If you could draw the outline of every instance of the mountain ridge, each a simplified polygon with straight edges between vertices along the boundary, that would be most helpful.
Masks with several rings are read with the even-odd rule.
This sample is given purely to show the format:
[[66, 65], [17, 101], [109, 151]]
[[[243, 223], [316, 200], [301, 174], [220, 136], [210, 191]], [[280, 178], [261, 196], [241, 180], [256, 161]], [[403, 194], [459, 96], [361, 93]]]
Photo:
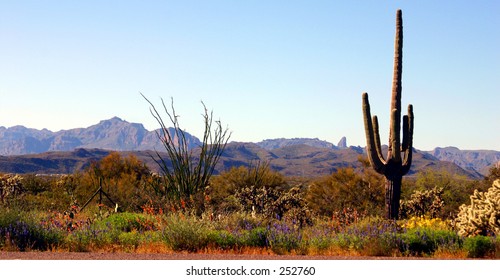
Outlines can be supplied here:
[[[361, 171], [364, 167], [358, 158], [366, 156], [364, 149], [352, 146], [345, 149], [332, 149], [310, 146], [302, 144], [282, 147], [271, 150], [267, 150], [253, 143], [230, 142], [226, 147], [215, 169], [216, 174], [226, 171], [233, 167], [240, 166], [253, 167], [259, 162], [268, 162], [270, 167], [286, 176], [313, 177], [326, 176], [342, 168], [351, 168]], [[112, 152], [117, 152], [111, 150], [78, 148], [72, 151], [57, 152], [53, 151], [37, 154], [10, 156], [0, 156], [0, 172], [9, 173], [64, 174], [82, 172], [92, 163], [100, 160]], [[472, 179], [481, 179], [484, 175], [464, 169], [454, 163], [440, 160], [428, 153], [414, 149], [413, 163], [408, 176], [413, 176], [425, 170], [446, 171], [452, 174], [462, 175]], [[162, 172], [155, 161], [156, 152], [149, 150], [144, 151], [124, 151], [118, 152], [123, 156], [134, 155], [150, 168], [151, 172]], [[160, 150], [159, 154], [164, 158], [168, 158], [166, 153]]]
[[[163, 151], [164, 147], [157, 137], [161, 130], [148, 131], [141, 123], [130, 123], [118, 117], [114, 117], [85, 128], [77, 128], [53, 132], [47, 129], [38, 130], [19, 125], [8, 128], [0, 125], [0, 155], [6, 167], [5, 158], [21, 160], [29, 158], [29, 155], [37, 155], [52, 152], [72, 152], [79, 149], [92, 150], [110, 150], [124, 152], [139, 151]], [[274, 161], [275, 168], [300, 175], [299, 169], [304, 167], [299, 165], [312, 165], [316, 171], [306, 172], [312, 174], [324, 172], [329, 168], [333, 170], [340, 166], [355, 166], [357, 159], [352, 159], [354, 152], [359, 155], [364, 153], [364, 147], [347, 146], [347, 139], [343, 136], [337, 145], [317, 138], [288, 138], [266, 139], [256, 143], [248, 142], [230, 142], [227, 147], [234, 153], [225, 152], [226, 158], [220, 159], [227, 166], [239, 164], [248, 164], [249, 161], [258, 160]], [[491, 150], [461, 150], [455, 147], [437, 147], [431, 151], [419, 151], [422, 155], [422, 160], [432, 162], [439, 161], [452, 163], [463, 169], [469, 177], [485, 176], [491, 167], [500, 161], [500, 152]], [[201, 144], [200, 140], [194, 136], [186, 132], [186, 136], [189, 148], [196, 148]], [[292, 164], [298, 170], [292, 171], [292, 167], [285, 164]], [[4, 170], [0, 168], [0, 172], [15, 169], [9, 167]], [[340, 157], [351, 158], [345, 161]]]
[[[92, 148], [122, 151], [137, 150], [149, 150], [162, 149], [163, 147], [158, 137], [158, 133], [163, 134], [160, 129], [149, 131], [140, 123], [130, 123], [114, 116], [113, 118], [101, 121], [97, 124], [84, 128], [77, 128], [53, 132], [46, 129], [39, 130], [18, 126], [8, 128], [0, 127], [0, 156], [33, 154], [54, 151], [69, 151], [80, 148], [92, 149]], [[189, 148], [195, 148], [201, 143], [198, 138], [186, 133], [186, 137]], [[176, 136], [170, 127], [170, 132], [174, 137], [174, 141], [176, 141]]]

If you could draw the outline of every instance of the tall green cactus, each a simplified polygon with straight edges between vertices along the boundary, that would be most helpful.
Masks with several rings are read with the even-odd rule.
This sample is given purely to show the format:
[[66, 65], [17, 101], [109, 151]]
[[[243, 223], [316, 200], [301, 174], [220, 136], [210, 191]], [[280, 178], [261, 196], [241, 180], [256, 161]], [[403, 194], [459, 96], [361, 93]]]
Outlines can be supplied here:
[[386, 179], [386, 184], [385, 188], [386, 194], [385, 200], [386, 208], [386, 218], [391, 219], [397, 219], [398, 215], [400, 202], [402, 177], [409, 171], [411, 165], [412, 157], [413, 124], [414, 120], [412, 104], [408, 105], [408, 115], [403, 116], [402, 126], [403, 136], [400, 142], [401, 97], [402, 57], [403, 39], [402, 12], [398, 9], [396, 19], [395, 53], [391, 105], [389, 143], [388, 148], [387, 159], [383, 158], [378, 127], [378, 120], [376, 116], [371, 117], [370, 111], [370, 107], [367, 93], [363, 93], [362, 98], [365, 130], [367, 142], [367, 154], [372, 167], [379, 173], [384, 175]]

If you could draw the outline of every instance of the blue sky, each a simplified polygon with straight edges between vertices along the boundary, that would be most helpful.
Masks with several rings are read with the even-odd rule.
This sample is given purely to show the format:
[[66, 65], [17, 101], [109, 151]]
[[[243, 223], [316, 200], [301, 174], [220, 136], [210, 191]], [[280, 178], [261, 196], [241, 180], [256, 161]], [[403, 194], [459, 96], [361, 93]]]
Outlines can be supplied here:
[[500, 16], [500, 1], [245, 1], [0, 1], [0, 125], [8, 127], [16, 125], [55, 131], [92, 125], [101, 120], [117, 116], [127, 121], [143, 123], [149, 131], [158, 127], [141, 92], [159, 106], [160, 98], [173, 99], [183, 128], [199, 137], [203, 129], [201, 100], [232, 133], [231, 140], [256, 142], [264, 139], [302, 137], [322, 139], [336, 144], [345, 135], [349, 145], [365, 146], [361, 104], [361, 92], [369, 92], [372, 110], [379, 118], [382, 142], [387, 144], [396, 9], [402, 8], [404, 21], [403, 108], [413, 103], [415, 115], [414, 146], [419, 149], [429, 150], [435, 147], [455, 146], [464, 149], [500, 149]]

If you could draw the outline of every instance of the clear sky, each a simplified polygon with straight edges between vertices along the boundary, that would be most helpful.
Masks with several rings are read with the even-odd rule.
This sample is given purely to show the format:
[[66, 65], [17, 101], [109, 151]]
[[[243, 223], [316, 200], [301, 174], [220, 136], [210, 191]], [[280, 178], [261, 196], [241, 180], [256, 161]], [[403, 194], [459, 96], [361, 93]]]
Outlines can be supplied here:
[[89, 126], [117, 115], [125, 121], [143, 123], [149, 131], [159, 127], [149, 112], [149, 107], [141, 93], [160, 106], [160, 97], [169, 102], [172, 97], [183, 128], [200, 138], [203, 128], [201, 100], [232, 133], [232, 141], [260, 141], [264, 139], [304, 137], [325, 140], [335, 144], [345, 135], [349, 145], [366, 146], [360, 100], [362, 92], [369, 92], [373, 113], [379, 116], [382, 143], [387, 144], [396, 10], [402, 8], [404, 25], [403, 86], [403, 109], [410, 103], [414, 105], [415, 121], [414, 147], [428, 151], [436, 147], [454, 146], [464, 149], [500, 149], [500, 1], [374, 1], [300, 1], [286, 0], [212, 1], [208, 0], [148, 1], [20, 1], [0, 1], [0, 126], [23, 125], [30, 128], [58, 130]]

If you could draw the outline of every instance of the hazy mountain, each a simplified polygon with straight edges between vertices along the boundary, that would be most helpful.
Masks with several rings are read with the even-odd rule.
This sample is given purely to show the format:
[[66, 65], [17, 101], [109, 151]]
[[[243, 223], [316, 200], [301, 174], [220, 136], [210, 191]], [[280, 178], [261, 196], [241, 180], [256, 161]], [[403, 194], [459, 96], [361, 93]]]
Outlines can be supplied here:
[[428, 152], [440, 160], [445, 161], [449, 161], [454, 163], [466, 170], [474, 171], [485, 175], [488, 174], [490, 168], [497, 163], [500, 162], [500, 151], [484, 150], [461, 150], [455, 147], [451, 147], [441, 148], [438, 147], [433, 150], [434, 151]]
[[267, 139], [257, 143], [256, 144], [262, 148], [269, 150], [290, 146], [301, 145], [305, 145], [315, 147], [323, 148], [336, 149], [337, 147], [333, 144], [329, 142], [321, 140], [317, 138], [293, 138], [289, 139], [283, 138], [276, 139]]
[[[147, 131], [142, 124], [127, 122], [117, 117], [108, 120], [104, 120], [95, 125], [85, 128], [79, 128], [54, 132], [50, 131], [46, 129], [42, 130], [31, 129], [20, 126], [11, 127], [11, 128], [0, 127], [0, 155], [19, 155], [39, 153], [50, 151], [71, 151], [78, 148], [92, 148], [113, 150], [120, 151], [145, 150], [160, 150], [164, 148], [159, 140], [157, 133], [161, 131]], [[196, 147], [201, 143], [198, 139], [186, 132], [187, 143], [190, 148]], [[178, 140], [174, 137], [174, 142]], [[172, 128], [169, 132], [173, 133]]]

